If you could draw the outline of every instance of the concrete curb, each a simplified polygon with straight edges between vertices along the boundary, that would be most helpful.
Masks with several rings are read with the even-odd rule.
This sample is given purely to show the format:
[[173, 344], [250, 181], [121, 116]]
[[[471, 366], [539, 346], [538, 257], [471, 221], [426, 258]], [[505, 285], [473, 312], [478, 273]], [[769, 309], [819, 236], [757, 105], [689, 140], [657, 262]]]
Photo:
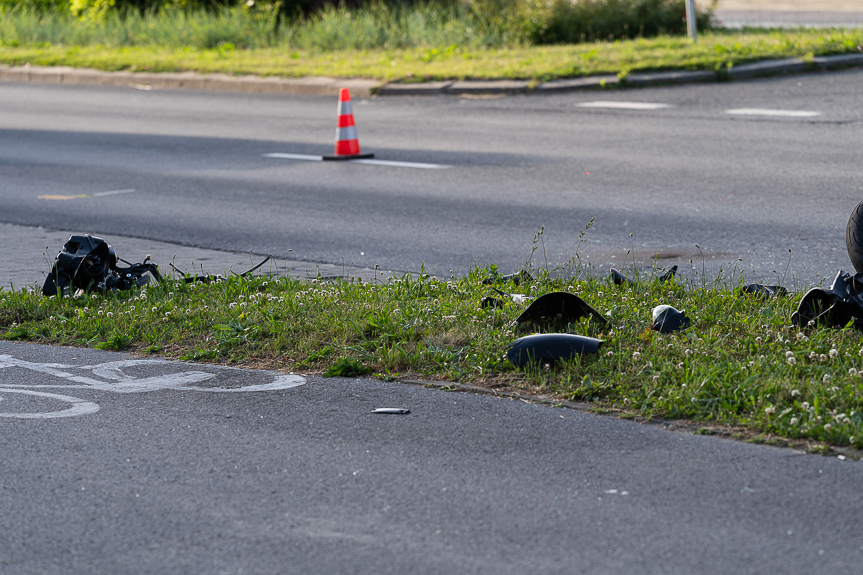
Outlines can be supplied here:
[[0, 66], [0, 82], [16, 82], [129, 87], [142, 90], [163, 89], [188, 89], [278, 94], [336, 96], [341, 87], [348, 87], [355, 97], [421, 95], [466, 95], [544, 93], [554, 93], [615, 87], [665, 85], [744, 79], [784, 74], [792, 74], [863, 66], [863, 54], [846, 54], [834, 56], [816, 57], [809, 61], [794, 58], [763, 61], [716, 71], [670, 71], [651, 73], [635, 73], [623, 78], [613, 75], [606, 75], [554, 80], [538, 84], [525, 80], [472, 80], [401, 84], [397, 83], [381, 85], [379, 81], [364, 79], [343, 79], [327, 77], [308, 77], [291, 79], [251, 76], [231, 76], [227, 74], [107, 72], [97, 70], [66, 67]]
[[198, 74], [193, 72], [177, 73], [159, 73], [107, 72], [93, 69], [64, 67], [36, 67], [32, 66], [10, 67], [0, 66], [0, 82], [19, 82], [73, 85], [96, 85], [128, 87], [144, 90], [161, 89], [188, 89], [279, 94], [336, 96], [341, 87], [348, 87], [355, 97], [369, 97], [379, 85], [379, 81], [363, 79], [344, 79], [325, 77], [310, 77], [291, 79], [251, 76], [232, 76], [224, 74]]
[[597, 89], [609, 87], [667, 85], [754, 78], [775, 75], [822, 71], [863, 66], [863, 54], [847, 54], [835, 56], [816, 57], [810, 62], [795, 58], [765, 61], [742, 65], [714, 72], [708, 71], [670, 71], [651, 73], [634, 73], [622, 79], [615, 75], [607, 75], [555, 80], [534, 85], [527, 81], [476, 81], [440, 82], [425, 84], [386, 84], [376, 91], [377, 95], [430, 95], [449, 94], [453, 95], [476, 94], [551, 93]]

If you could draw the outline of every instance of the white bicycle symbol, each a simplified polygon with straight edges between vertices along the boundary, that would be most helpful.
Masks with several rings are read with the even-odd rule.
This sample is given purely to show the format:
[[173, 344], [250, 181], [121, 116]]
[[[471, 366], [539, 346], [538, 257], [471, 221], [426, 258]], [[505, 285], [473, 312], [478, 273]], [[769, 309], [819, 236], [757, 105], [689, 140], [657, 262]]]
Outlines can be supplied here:
[[[46, 388], [87, 389], [120, 393], [137, 393], [168, 389], [183, 391], [197, 391], [227, 393], [284, 390], [302, 385], [307, 381], [303, 377], [292, 374], [288, 375], [273, 371], [254, 371], [218, 366], [208, 366], [217, 372], [193, 370], [138, 378], [128, 374], [123, 369], [177, 365], [177, 363], [164, 360], [123, 360], [83, 366], [53, 363], [36, 363], [18, 359], [10, 355], [0, 355], [0, 370], [18, 367], [64, 379], [69, 383], [55, 384], [19, 384], [5, 383], [5, 378], [0, 378], [0, 394], [12, 394], [58, 401], [71, 406], [61, 410], [33, 412], [0, 412], [0, 417], [28, 419], [71, 417], [95, 413], [101, 408], [96, 403], [67, 395], [33, 390]], [[267, 383], [229, 387], [195, 385], [228, 373], [235, 375], [272, 377], [272, 381]], [[93, 376], [85, 375], [88, 370]]]

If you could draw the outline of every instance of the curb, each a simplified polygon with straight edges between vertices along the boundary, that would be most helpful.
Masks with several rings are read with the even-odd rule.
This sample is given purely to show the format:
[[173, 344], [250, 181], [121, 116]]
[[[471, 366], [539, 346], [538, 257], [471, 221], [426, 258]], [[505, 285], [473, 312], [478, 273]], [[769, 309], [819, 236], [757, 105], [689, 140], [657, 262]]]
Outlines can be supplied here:
[[199, 74], [194, 72], [174, 73], [156, 73], [106, 72], [88, 68], [26, 66], [12, 67], [0, 65], [0, 82], [16, 82], [73, 85], [96, 85], [135, 88], [141, 90], [164, 89], [186, 89], [279, 94], [337, 96], [341, 87], [348, 87], [357, 97], [370, 97], [379, 85], [379, 81], [363, 79], [345, 79], [326, 77], [310, 77], [291, 79], [251, 76], [253, 75], [233, 76], [225, 74]]
[[395, 83], [381, 85], [379, 81], [364, 79], [344, 79], [328, 77], [309, 77], [288, 79], [247, 75], [234, 77], [228, 74], [107, 72], [86, 68], [21, 66], [13, 67], [0, 65], [0, 82], [14, 82], [74, 85], [97, 85], [134, 88], [141, 90], [166, 89], [187, 89], [295, 95], [337, 96], [340, 88], [347, 86], [356, 97], [386, 96], [518, 94], [531, 93], [558, 93], [614, 87], [668, 85], [743, 79], [785, 74], [796, 74], [815, 71], [824, 71], [863, 66], [863, 54], [842, 54], [844, 55], [815, 57], [810, 62], [795, 58], [757, 62], [715, 71], [670, 71], [651, 73], [634, 73], [627, 76], [604, 75], [554, 80], [538, 84], [527, 80], [469, 80], [403, 84]]
[[380, 96], [403, 95], [440, 95], [540, 93], [556, 93], [613, 87], [667, 85], [743, 79], [776, 75], [823, 71], [854, 67], [863, 67], [863, 54], [846, 54], [834, 56], [815, 57], [810, 61], [793, 58], [777, 60], [768, 60], [714, 71], [670, 71], [651, 73], [634, 73], [622, 78], [616, 75], [605, 75], [553, 80], [535, 85], [529, 81], [504, 80], [500, 81], [464, 81], [405, 84], [392, 83], [381, 86], [375, 93]]

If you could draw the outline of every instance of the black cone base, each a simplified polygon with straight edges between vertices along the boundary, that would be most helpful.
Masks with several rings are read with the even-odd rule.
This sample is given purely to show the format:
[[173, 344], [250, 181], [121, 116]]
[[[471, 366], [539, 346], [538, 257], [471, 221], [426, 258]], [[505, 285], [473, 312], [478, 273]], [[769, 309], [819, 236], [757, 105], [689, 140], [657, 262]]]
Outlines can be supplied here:
[[344, 155], [322, 156], [324, 161], [339, 161], [359, 159], [368, 159], [374, 157], [374, 153], [368, 153], [364, 154]]

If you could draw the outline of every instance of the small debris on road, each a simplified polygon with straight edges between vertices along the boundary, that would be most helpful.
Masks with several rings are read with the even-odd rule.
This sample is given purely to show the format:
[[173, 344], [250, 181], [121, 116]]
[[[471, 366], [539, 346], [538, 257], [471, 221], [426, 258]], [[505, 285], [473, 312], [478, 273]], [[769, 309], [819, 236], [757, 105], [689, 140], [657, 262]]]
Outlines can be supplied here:
[[392, 414], [403, 415], [411, 413], [409, 409], [397, 408], [378, 408], [371, 411], [371, 413], [380, 414]]

